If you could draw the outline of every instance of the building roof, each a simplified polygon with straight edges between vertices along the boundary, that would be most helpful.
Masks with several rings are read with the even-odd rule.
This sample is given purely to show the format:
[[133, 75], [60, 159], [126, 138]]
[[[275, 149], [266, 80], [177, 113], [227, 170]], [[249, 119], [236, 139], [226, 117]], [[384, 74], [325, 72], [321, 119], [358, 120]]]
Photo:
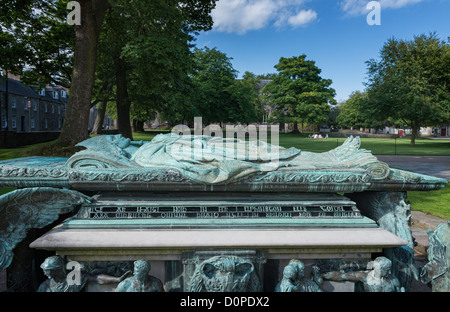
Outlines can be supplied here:
[[[68, 99], [67, 97], [62, 99], [60, 91], [62, 90], [66, 91], [64, 88], [55, 86], [46, 86], [45, 89], [45, 95], [40, 95], [40, 93], [39, 93], [42, 88], [35, 87], [31, 87], [35, 92], [41, 100], [56, 103], [62, 104], [66, 104]], [[59, 95], [57, 99], [54, 98], [52, 92], [55, 91], [59, 92]]]
[[[9, 78], [8, 79], [8, 93], [26, 97], [37, 98], [39, 98], [39, 95], [31, 88], [21, 83], [20, 81]], [[6, 81], [5, 77], [0, 77], [0, 91], [2, 92], [6, 92]]]

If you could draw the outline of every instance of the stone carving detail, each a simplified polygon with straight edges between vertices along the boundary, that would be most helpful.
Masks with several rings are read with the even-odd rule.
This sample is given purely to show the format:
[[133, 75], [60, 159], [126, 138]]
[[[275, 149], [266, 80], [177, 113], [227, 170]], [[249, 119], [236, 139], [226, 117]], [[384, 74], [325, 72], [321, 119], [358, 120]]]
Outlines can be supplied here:
[[145, 260], [138, 260], [134, 262], [134, 269], [133, 276], [127, 278], [121, 282], [119, 284], [115, 290], [117, 292], [164, 292], [164, 288], [162, 282], [154, 276], [150, 276], [149, 273], [151, 269], [151, 266], [149, 262]]
[[280, 283], [276, 287], [275, 292], [322, 292], [319, 286], [322, 284], [322, 279], [319, 273], [319, 269], [317, 266], [313, 266], [312, 271], [313, 279], [306, 278], [304, 274], [305, 266], [303, 262], [296, 259], [292, 259], [287, 266], [286, 265], [283, 271], [283, 277]]
[[189, 291], [194, 292], [252, 292], [261, 291], [261, 285], [255, 271], [253, 263], [237, 256], [225, 256], [216, 256], [204, 261], [199, 265], [197, 267], [191, 279]]
[[[387, 177], [390, 170], [388, 165], [380, 161], [367, 150], [359, 149], [360, 145], [359, 137], [350, 137], [340, 146], [333, 150], [323, 153], [303, 152], [295, 148], [286, 149], [279, 146], [273, 146], [261, 141], [255, 141], [250, 143], [238, 140], [230, 141], [226, 139], [203, 136], [180, 136], [173, 134], [159, 134], [150, 142], [135, 142], [117, 135], [113, 136], [100, 136], [89, 139], [77, 144], [87, 149], [73, 155], [66, 163], [66, 168], [88, 172], [92, 171], [92, 174], [87, 175], [71, 171], [71, 179], [98, 179], [103, 176], [95, 171], [118, 169], [135, 169], [134, 173], [123, 172], [112, 178], [113, 182], [138, 178], [151, 179], [164, 177], [168, 170], [177, 173], [191, 181], [208, 184], [216, 184], [231, 183], [245, 179], [255, 175], [263, 175], [269, 172], [281, 170], [287, 171], [281, 174], [281, 178], [293, 171], [305, 171], [305, 173], [287, 177], [297, 182], [322, 183], [332, 179], [336, 182], [349, 181], [368, 183], [370, 179], [383, 179]], [[340, 170], [349, 168], [357, 168], [362, 170], [357, 174], [343, 174], [333, 177], [329, 174], [310, 174], [309, 170]], [[165, 174], [148, 176], [138, 174], [150, 171], [162, 171]], [[269, 155], [268, 160], [260, 159], [260, 150], [264, 147]], [[250, 156], [244, 154], [250, 150], [255, 153], [257, 159], [253, 160]], [[267, 179], [279, 179], [279, 177], [271, 175]], [[242, 152], [244, 156], [239, 157]]]
[[58, 216], [72, 211], [81, 204], [90, 202], [90, 198], [78, 192], [72, 190], [43, 187], [39, 188], [31, 188], [19, 189], [0, 196], [0, 270], [5, 269], [10, 265], [13, 257], [13, 250], [17, 244], [25, 238], [29, 229], [36, 228], [42, 228], [57, 220]]
[[431, 282], [433, 292], [450, 292], [450, 221], [439, 224], [435, 231], [429, 231], [429, 247], [427, 250], [428, 263], [420, 269], [420, 281], [426, 284]]
[[322, 278], [325, 280], [340, 281], [344, 281], [361, 282], [363, 286], [364, 291], [369, 292], [404, 292], [405, 290], [400, 284], [399, 280], [393, 275], [391, 270], [392, 266], [392, 262], [386, 257], [379, 257], [369, 263], [366, 270], [353, 271], [345, 272], [344, 270], [327, 272], [322, 274]]

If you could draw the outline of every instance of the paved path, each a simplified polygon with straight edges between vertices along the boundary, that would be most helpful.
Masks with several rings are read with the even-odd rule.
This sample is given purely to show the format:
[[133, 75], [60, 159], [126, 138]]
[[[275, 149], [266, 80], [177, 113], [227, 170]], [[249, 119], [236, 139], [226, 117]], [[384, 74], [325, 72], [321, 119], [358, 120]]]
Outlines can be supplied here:
[[438, 177], [446, 179], [450, 181], [450, 156], [419, 156], [387, 155], [377, 155], [376, 157], [381, 161], [386, 162], [389, 166], [419, 173]]

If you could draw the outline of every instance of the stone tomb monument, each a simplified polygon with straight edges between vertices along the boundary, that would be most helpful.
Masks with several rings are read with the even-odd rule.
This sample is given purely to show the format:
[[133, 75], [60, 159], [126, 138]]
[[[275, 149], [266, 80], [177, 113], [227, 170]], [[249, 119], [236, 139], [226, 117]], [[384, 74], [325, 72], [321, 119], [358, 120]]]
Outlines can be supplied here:
[[[122, 289], [195, 292], [207, 291], [409, 291], [412, 279], [419, 275], [414, 266], [414, 244], [410, 227], [410, 206], [405, 196], [408, 190], [428, 191], [443, 188], [447, 180], [390, 168], [367, 151], [360, 149], [359, 137], [351, 137], [336, 149], [323, 153], [310, 153], [293, 148], [287, 149], [258, 141], [247, 142], [202, 136], [182, 136], [169, 134], [156, 136], [151, 142], [133, 142], [119, 136], [98, 136], [79, 143], [85, 149], [68, 158], [31, 157], [0, 162], [0, 185], [19, 188], [0, 197], [0, 269], [4, 270], [14, 262], [15, 249], [32, 229], [40, 229], [53, 223], [62, 215], [70, 217], [30, 243], [31, 250], [46, 250], [64, 258], [66, 262], [80, 264], [84, 291], [110, 291]], [[138, 272], [130, 275], [137, 260], [149, 264], [144, 277]], [[249, 157], [245, 150], [270, 157]], [[380, 280], [389, 281], [385, 286]]]

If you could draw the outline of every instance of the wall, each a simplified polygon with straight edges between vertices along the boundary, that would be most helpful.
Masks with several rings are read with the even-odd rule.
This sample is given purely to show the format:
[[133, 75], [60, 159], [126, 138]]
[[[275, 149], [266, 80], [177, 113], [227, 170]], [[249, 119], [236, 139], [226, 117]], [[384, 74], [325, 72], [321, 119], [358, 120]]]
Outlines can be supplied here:
[[59, 136], [60, 132], [56, 131], [52, 132], [16, 132], [9, 131], [5, 132], [0, 132], [0, 148], [12, 148], [39, 143], [51, 141], [57, 139]]

